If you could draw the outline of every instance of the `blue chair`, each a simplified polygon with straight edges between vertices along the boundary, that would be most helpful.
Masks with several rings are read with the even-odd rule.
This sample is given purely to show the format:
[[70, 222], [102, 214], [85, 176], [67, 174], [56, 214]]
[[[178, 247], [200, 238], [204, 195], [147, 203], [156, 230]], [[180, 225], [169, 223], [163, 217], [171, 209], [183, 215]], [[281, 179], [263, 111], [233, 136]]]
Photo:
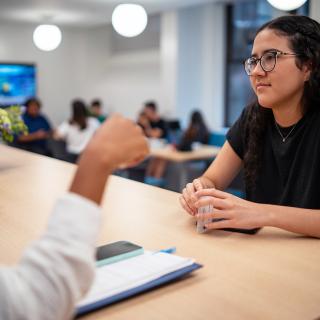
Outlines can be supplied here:
[[209, 139], [209, 145], [218, 146], [218, 147], [222, 147], [226, 140], [226, 135], [228, 128], [223, 128], [219, 130], [215, 130], [210, 134]]
[[[228, 128], [223, 128], [219, 130], [215, 130], [210, 134], [209, 141], [209, 145], [217, 146], [218, 147], [222, 147], [226, 140], [226, 134], [228, 130]], [[241, 198], [244, 198], [243, 183], [242, 178], [242, 174], [239, 174], [231, 184], [229, 188], [225, 191]]]
[[168, 132], [167, 133], [167, 137], [168, 143], [176, 145], [180, 142], [182, 136], [182, 132], [183, 134], [181, 127], [180, 122], [177, 118], [176, 120], [167, 120], [166, 123]]

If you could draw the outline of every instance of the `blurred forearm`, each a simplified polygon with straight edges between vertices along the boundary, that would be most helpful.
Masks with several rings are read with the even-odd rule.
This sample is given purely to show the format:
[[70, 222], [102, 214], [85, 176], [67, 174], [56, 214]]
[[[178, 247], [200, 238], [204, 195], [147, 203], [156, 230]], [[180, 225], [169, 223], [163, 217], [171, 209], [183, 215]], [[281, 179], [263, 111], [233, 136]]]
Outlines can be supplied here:
[[93, 162], [94, 157], [92, 157], [88, 152], [83, 154], [80, 158], [77, 170], [73, 181], [70, 187], [70, 192], [72, 192], [82, 196], [98, 204], [101, 204], [103, 194], [108, 176], [112, 173], [113, 169], [111, 165], [105, 164], [99, 162]]

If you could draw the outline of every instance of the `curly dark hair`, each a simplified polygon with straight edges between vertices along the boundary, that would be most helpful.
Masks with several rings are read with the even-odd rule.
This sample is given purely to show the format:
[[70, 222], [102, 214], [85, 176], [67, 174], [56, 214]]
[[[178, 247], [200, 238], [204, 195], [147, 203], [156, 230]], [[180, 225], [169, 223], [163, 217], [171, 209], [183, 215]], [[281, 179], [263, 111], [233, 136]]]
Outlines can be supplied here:
[[[294, 53], [298, 55], [295, 58], [296, 65], [300, 70], [304, 64], [310, 65], [311, 71], [309, 80], [305, 82], [302, 100], [303, 114], [312, 109], [320, 107], [320, 24], [316, 21], [306, 16], [289, 15], [279, 17], [266, 23], [260, 27], [256, 33], [256, 37], [262, 31], [266, 29], [273, 30], [277, 35], [286, 37], [289, 41], [289, 45]], [[248, 110], [244, 133], [247, 144], [247, 150], [244, 156], [244, 176], [247, 189], [254, 189], [256, 178], [261, 168], [261, 162], [266, 128], [272, 117], [272, 110], [260, 106], [257, 100], [248, 106]]]

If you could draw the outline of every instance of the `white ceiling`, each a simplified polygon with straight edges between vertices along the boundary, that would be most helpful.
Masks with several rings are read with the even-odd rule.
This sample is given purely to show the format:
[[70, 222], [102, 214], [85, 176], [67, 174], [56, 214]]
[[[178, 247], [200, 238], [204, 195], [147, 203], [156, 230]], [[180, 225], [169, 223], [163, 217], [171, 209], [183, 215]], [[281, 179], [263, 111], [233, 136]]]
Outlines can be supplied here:
[[112, 12], [116, 5], [127, 2], [136, 3], [143, 5], [149, 14], [153, 14], [178, 8], [213, 2], [231, 2], [227, 0], [140, 0], [136, 1], [106, 0], [0, 0], [0, 22], [20, 23], [30, 23], [34, 24], [51, 22], [59, 25], [80, 26], [92, 26], [110, 23]]

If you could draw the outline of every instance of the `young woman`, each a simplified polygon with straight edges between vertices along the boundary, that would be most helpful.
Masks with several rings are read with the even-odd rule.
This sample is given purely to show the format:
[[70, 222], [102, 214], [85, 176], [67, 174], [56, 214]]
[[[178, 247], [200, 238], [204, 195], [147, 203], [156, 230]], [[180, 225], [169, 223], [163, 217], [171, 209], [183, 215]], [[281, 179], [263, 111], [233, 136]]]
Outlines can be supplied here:
[[[186, 186], [180, 198], [181, 205], [191, 215], [197, 215], [197, 208], [210, 204], [214, 206], [214, 211], [203, 218], [221, 218], [225, 219], [206, 224], [207, 229], [232, 228], [242, 228], [247, 229], [271, 226], [314, 237], [320, 237], [320, 196], [319, 192], [320, 174], [320, 25], [316, 21], [304, 16], [282, 16], [267, 23], [258, 30], [253, 44], [252, 55], [244, 62], [245, 70], [250, 78], [251, 85], [257, 97], [257, 101], [245, 108], [240, 117], [227, 134], [227, 141], [216, 159], [202, 176]], [[244, 167], [246, 190], [246, 200], [238, 198], [222, 191], [227, 187], [242, 167]]]
[[189, 125], [185, 132], [184, 133], [180, 142], [178, 146], [177, 145], [177, 149], [183, 151], [187, 151], [191, 150], [192, 144], [194, 142], [198, 142], [203, 144], [207, 144], [209, 140], [209, 131], [206, 125], [202, 115], [199, 111], [194, 111], [191, 116]]
[[73, 100], [72, 103], [72, 118], [68, 121], [63, 122], [57, 129], [55, 133], [55, 138], [65, 140], [68, 157], [69, 162], [76, 162], [79, 156], [85, 148], [91, 138], [100, 125], [99, 121], [95, 118], [88, 116], [88, 112], [86, 106], [82, 100]]

